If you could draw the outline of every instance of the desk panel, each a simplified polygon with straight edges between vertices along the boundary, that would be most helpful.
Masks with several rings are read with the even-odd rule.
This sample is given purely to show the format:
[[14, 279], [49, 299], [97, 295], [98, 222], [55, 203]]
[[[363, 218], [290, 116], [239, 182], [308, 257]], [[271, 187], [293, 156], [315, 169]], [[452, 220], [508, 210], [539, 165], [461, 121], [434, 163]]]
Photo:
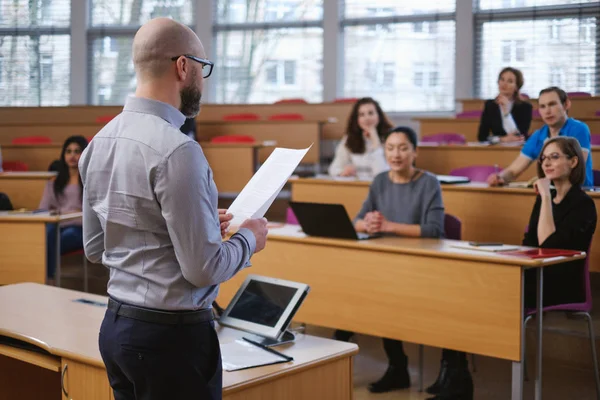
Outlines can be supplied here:
[[13, 206], [15, 209], [24, 208], [33, 210], [38, 208], [40, 202], [47, 182], [55, 177], [55, 173], [39, 172], [40, 173], [32, 172], [21, 173], [15, 172], [0, 173], [0, 192], [6, 193], [9, 197]]

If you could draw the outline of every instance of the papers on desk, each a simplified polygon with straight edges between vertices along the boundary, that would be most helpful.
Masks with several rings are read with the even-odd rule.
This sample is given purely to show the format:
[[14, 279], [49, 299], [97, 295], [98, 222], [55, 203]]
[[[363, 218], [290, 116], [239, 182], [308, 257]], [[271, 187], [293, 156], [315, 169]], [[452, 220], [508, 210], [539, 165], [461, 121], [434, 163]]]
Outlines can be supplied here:
[[308, 236], [302, 231], [302, 228], [298, 225], [287, 224], [285, 225], [274, 228], [269, 229], [268, 235], [275, 235], [292, 237], [303, 238]]
[[462, 244], [454, 244], [450, 246], [452, 247], [459, 248], [478, 251], [493, 252], [501, 252], [519, 250], [523, 247], [519, 246], [513, 245], [487, 245], [473, 246], [466, 243]]
[[227, 371], [233, 371], [274, 364], [288, 362], [289, 359], [254, 345], [239, 338], [238, 340], [220, 345], [223, 369]]
[[276, 148], [253, 176], [233, 202], [227, 211], [233, 215], [231, 226], [239, 225], [248, 218], [262, 218], [298, 165], [310, 148], [300, 150], [281, 148]]

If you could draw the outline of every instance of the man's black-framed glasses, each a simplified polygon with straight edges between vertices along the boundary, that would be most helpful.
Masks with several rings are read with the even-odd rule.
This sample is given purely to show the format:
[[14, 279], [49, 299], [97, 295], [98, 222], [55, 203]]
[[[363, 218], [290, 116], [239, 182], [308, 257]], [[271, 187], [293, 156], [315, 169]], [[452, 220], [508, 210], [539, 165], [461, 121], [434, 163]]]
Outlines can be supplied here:
[[214, 65], [214, 63], [209, 60], [201, 58], [191, 55], [187, 54], [183, 54], [183, 55], [176, 56], [171, 58], [172, 61], [176, 61], [180, 57], [184, 57], [195, 61], [201, 64], [202, 64], [203, 78], [207, 78], [211, 75]]

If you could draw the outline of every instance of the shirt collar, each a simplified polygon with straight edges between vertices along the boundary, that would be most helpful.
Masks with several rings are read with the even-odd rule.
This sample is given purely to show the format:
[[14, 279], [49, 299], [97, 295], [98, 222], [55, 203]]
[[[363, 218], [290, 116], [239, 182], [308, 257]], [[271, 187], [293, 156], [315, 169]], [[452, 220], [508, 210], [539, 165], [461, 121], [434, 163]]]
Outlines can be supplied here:
[[169, 123], [178, 129], [182, 126], [186, 118], [180, 111], [171, 105], [160, 101], [139, 97], [131, 96], [127, 98], [124, 108], [124, 111], [129, 111], [153, 115], [161, 118]]
[[[562, 136], [566, 134], [567, 130], [567, 126], [568, 126], [571, 119], [572, 118], [568, 117], [567, 118], [564, 124], [561, 128], [559, 132], [559, 136]], [[543, 137], [544, 140], [548, 139], [550, 134], [549, 127], [548, 125], [544, 125], [543, 128], [545, 130], [545, 134]]]

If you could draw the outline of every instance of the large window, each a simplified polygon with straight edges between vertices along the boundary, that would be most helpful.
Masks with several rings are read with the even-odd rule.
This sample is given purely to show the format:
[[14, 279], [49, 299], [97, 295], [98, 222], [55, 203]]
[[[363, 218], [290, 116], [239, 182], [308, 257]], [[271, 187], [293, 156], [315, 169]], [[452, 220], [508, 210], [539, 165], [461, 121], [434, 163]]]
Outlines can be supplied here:
[[357, 0], [346, 0], [343, 5], [344, 9], [344, 18], [342, 22], [344, 37], [344, 97], [373, 97], [380, 102], [385, 111], [413, 112], [418, 111], [446, 111], [454, 109], [455, 7], [455, 0], [425, 0], [418, 2], [404, 2], [389, 0], [369, 3]]
[[490, 98], [497, 95], [497, 76], [502, 67], [511, 66], [519, 69], [524, 73], [525, 83], [521, 91], [535, 98], [542, 88], [554, 85], [559, 86], [567, 91], [583, 91], [598, 95], [598, 51], [596, 31], [598, 10], [598, 3], [558, 0], [538, 0], [506, 1], [502, 10], [494, 11], [502, 2], [494, 0], [479, 0], [479, 8], [476, 13], [476, 92], [479, 97]]
[[160, 17], [169, 17], [186, 24], [192, 24], [194, 0], [90, 0], [90, 26], [88, 36], [88, 49], [89, 59], [88, 68], [90, 104], [101, 105], [119, 105], [124, 104], [126, 97], [134, 92], [136, 86], [135, 75], [132, 60], [132, 42], [134, 34], [140, 25], [153, 18]]
[[213, 73], [216, 81], [216, 101], [220, 103], [271, 103], [284, 98], [302, 98], [311, 102], [322, 102], [322, 71], [323, 45], [322, 18], [322, 0], [218, 0], [215, 19], [216, 67]]
[[70, 0], [0, 0], [0, 106], [47, 106], [68, 105], [70, 100]]

